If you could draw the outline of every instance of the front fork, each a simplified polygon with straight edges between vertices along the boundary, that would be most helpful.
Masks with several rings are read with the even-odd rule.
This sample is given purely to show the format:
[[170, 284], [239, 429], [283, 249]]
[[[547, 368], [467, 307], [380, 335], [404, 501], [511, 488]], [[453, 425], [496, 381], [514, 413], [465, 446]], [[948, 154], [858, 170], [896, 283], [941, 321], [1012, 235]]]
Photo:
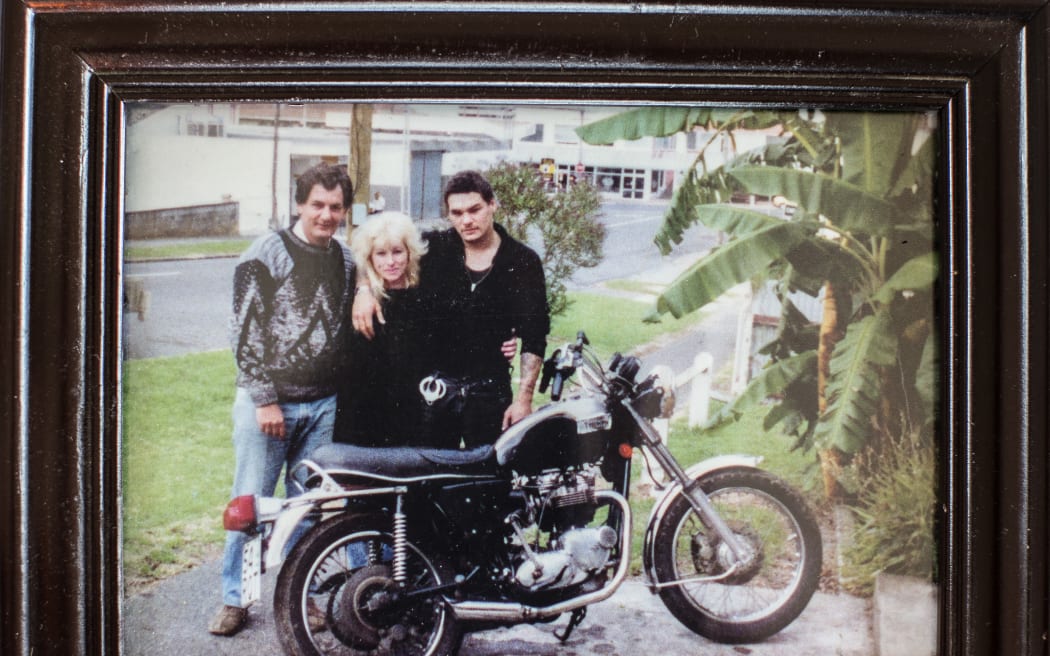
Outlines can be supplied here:
[[680, 484], [682, 491], [704, 524], [715, 531], [730, 550], [738, 562], [747, 562], [753, 555], [749, 547], [743, 543], [721, 517], [701, 487], [697, 479], [690, 477], [670, 452], [657, 431], [650, 422], [643, 418], [629, 403], [623, 403], [642, 431], [643, 444], [653, 456], [664, 471]]

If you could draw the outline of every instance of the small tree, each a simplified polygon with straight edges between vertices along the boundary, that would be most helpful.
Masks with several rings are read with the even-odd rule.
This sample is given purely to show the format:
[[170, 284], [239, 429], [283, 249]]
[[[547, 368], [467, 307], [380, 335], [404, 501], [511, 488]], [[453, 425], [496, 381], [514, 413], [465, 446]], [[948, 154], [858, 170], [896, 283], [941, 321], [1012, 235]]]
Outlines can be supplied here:
[[499, 204], [497, 219], [515, 238], [537, 245], [546, 276], [547, 298], [552, 315], [562, 314], [569, 306], [566, 286], [573, 273], [580, 267], [594, 267], [602, 261], [605, 227], [599, 220], [601, 202], [596, 187], [585, 181], [578, 182], [555, 194], [546, 194], [537, 170], [531, 166], [502, 163], [486, 171], [485, 175], [491, 184]]

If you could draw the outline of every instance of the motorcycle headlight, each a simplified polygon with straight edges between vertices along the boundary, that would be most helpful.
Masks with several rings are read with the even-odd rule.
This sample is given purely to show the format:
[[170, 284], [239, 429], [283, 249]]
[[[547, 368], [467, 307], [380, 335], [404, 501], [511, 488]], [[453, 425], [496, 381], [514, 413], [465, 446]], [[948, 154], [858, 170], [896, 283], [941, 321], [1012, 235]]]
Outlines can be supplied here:
[[665, 418], [670, 418], [673, 414], [676, 401], [676, 385], [675, 380], [676, 376], [671, 368], [665, 365], [658, 365], [652, 369], [650, 377], [654, 378], [654, 382], [653, 387], [660, 390], [662, 394], [661, 399], [659, 416]]

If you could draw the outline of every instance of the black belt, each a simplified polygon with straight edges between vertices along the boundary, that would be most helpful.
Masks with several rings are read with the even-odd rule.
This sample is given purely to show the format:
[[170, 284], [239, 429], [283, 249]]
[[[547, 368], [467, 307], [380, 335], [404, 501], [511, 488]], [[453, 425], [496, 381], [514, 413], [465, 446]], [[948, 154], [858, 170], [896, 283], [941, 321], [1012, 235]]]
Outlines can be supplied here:
[[419, 390], [424, 400], [430, 405], [446, 397], [459, 396], [465, 398], [470, 394], [485, 388], [498, 386], [501, 382], [494, 378], [453, 378], [437, 374], [427, 376], [420, 381]]

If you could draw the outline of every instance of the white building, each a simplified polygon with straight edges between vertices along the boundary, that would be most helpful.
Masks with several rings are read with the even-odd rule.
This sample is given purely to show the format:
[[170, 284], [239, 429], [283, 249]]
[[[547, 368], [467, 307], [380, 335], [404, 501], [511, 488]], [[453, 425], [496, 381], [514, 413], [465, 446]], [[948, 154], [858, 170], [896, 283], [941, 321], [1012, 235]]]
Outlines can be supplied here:
[[[387, 209], [405, 212], [420, 220], [441, 216], [441, 188], [449, 175], [466, 168], [482, 169], [501, 161], [532, 164], [549, 173], [552, 191], [576, 179], [589, 179], [608, 197], [639, 201], [669, 197], [676, 181], [691, 166], [708, 135], [700, 131], [658, 139], [648, 138], [601, 147], [581, 143], [575, 128], [627, 109], [614, 107], [430, 103], [426, 104], [375, 104], [372, 121], [371, 190], [384, 194]], [[297, 105], [264, 103], [142, 104], [131, 106], [127, 126], [125, 210], [130, 220], [144, 212], [169, 211], [177, 216], [186, 208], [236, 203], [237, 230], [241, 235], [261, 234], [272, 225], [287, 225], [295, 213], [294, 180], [304, 170], [321, 161], [344, 163], [349, 160], [351, 103], [320, 103]], [[727, 141], [711, 144], [706, 153], [708, 166], [717, 166], [731, 152]], [[751, 143], [736, 143], [741, 150], [758, 145], [768, 137], [756, 132]]]

